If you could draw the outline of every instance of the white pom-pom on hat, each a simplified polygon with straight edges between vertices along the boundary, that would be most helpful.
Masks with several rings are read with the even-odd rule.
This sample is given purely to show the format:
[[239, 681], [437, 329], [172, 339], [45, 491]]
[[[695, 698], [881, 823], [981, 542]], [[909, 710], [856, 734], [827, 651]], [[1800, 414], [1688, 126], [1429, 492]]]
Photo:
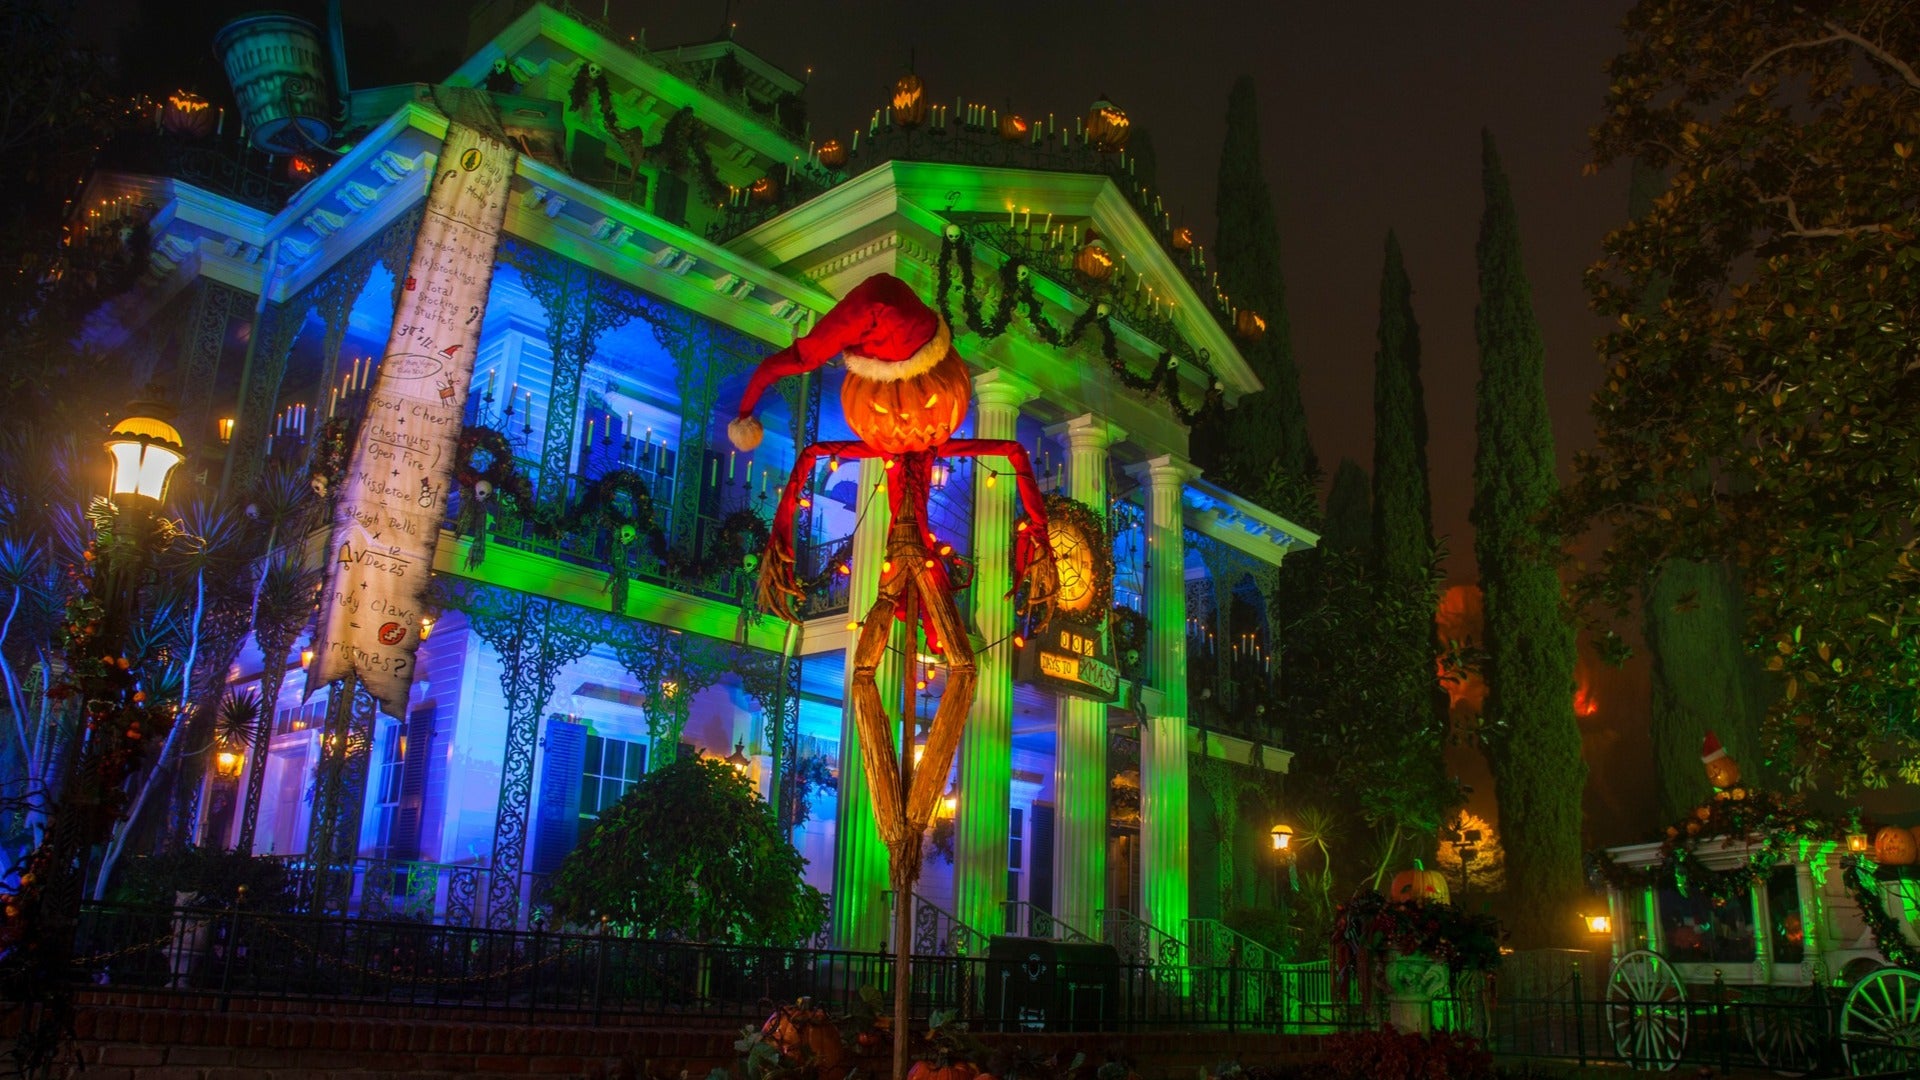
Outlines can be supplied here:
[[756, 417], [750, 415], [738, 417], [729, 422], [727, 430], [729, 439], [733, 446], [740, 451], [750, 451], [756, 449], [764, 439], [764, 427]]

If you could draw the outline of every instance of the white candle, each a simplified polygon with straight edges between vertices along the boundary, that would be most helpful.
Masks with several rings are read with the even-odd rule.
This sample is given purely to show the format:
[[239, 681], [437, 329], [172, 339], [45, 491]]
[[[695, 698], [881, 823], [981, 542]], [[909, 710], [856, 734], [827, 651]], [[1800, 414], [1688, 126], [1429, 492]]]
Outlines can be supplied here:
[[330, 388], [330, 393], [329, 406], [327, 415], [329, 419], [333, 418], [336, 410], [338, 395], [338, 388]]

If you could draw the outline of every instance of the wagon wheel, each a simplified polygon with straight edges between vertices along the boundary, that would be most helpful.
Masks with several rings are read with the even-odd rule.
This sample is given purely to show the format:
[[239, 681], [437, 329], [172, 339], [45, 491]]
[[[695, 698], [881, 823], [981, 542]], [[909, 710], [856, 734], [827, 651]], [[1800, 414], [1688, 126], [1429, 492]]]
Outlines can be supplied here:
[[1883, 967], [1864, 976], [1848, 995], [1841, 1013], [1840, 1036], [1850, 1071], [1854, 1075], [1901, 1072], [1920, 1063], [1920, 974], [1903, 968]]
[[1619, 1056], [1633, 1067], [1667, 1071], [1677, 1065], [1687, 1042], [1689, 1018], [1683, 988], [1672, 965], [1656, 954], [1638, 949], [1621, 957], [1612, 967], [1606, 990], [1607, 1018]]
[[1742, 1032], [1760, 1063], [1782, 1075], [1799, 1076], [1812, 1072], [1820, 1062], [1831, 1024], [1830, 1004], [1822, 986], [1813, 985], [1801, 988], [1789, 987], [1757, 991], [1736, 1006]]

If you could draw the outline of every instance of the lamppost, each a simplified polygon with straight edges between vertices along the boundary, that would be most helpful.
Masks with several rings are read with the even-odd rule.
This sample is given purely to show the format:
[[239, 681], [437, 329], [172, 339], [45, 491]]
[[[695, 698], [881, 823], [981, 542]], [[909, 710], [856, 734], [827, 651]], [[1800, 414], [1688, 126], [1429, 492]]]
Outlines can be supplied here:
[[[1291, 825], [1283, 822], [1275, 824], [1270, 830], [1270, 844], [1275, 856], [1276, 899], [1282, 901], [1282, 908], [1291, 908], [1285, 902], [1290, 896], [1291, 888], [1297, 885], [1294, 861], [1295, 852], [1292, 843], [1295, 831]], [[1284, 866], [1286, 870], [1286, 887], [1283, 887], [1280, 869]]]
[[66, 615], [66, 666], [61, 682], [48, 690], [48, 698], [78, 700], [83, 713], [66, 737], [60, 783], [54, 794], [45, 832], [6, 899], [0, 954], [6, 958], [8, 997], [37, 1009], [17, 1038], [16, 1058], [33, 1074], [52, 1064], [66, 1038], [71, 1007], [71, 969], [88, 851], [108, 839], [125, 809], [125, 785], [143, 758], [142, 750], [162, 739], [175, 719], [172, 703], [149, 701], [142, 656], [127, 653], [137, 613], [137, 597], [149, 560], [154, 522], [175, 470], [186, 458], [179, 432], [150, 406], [134, 405], [129, 415], [111, 427], [103, 444], [111, 465], [109, 497], [90, 512], [103, 542], [85, 552], [84, 588], [69, 599]]

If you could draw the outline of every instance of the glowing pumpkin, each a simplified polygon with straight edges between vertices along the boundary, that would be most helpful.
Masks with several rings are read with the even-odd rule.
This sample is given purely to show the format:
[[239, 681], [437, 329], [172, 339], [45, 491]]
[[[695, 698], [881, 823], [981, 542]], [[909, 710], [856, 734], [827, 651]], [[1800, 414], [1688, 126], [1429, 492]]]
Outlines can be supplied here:
[[848, 152], [846, 147], [836, 139], [830, 139], [818, 148], [817, 157], [821, 165], [830, 169], [838, 169], [844, 166], [848, 159]]
[[196, 138], [203, 138], [213, 133], [216, 123], [216, 111], [208, 100], [190, 91], [177, 90], [168, 95], [162, 106], [161, 117], [163, 127], [170, 133]]
[[1450, 890], [1445, 876], [1439, 870], [1425, 870], [1417, 859], [1413, 868], [1399, 872], [1391, 879], [1388, 896], [1390, 900], [1444, 903], [1450, 902]]
[[1873, 850], [1874, 859], [1883, 865], [1900, 866], [1913, 864], [1916, 860], [1916, 837], [1908, 829], [1896, 826], [1884, 826], [1874, 835]]
[[849, 370], [841, 391], [843, 412], [854, 432], [870, 446], [893, 455], [928, 449], [946, 441], [965, 418], [970, 401], [971, 379], [966, 365], [957, 352], [949, 349], [941, 360], [925, 371], [899, 379], [870, 378]]
[[1077, 270], [1091, 281], [1102, 282], [1112, 275], [1116, 262], [1101, 243], [1097, 234], [1089, 229], [1084, 242], [1076, 255], [1075, 266]]
[[1030, 126], [1027, 120], [1016, 114], [1008, 113], [1000, 118], [998, 130], [1001, 139], [1008, 142], [1022, 142], [1028, 138], [1030, 131]]
[[1103, 153], [1117, 152], [1124, 149], [1130, 136], [1130, 123], [1125, 113], [1103, 95], [1090, 108], [1085, 120], [1086, 137], [1095, 149]]
[[770, 174], [755, 181], [749, 188], [750, 196], [755, 203], [772, 203], [779, 198], [781, 188], [778, 179]]
[[895, 125], [904, 128], [917, 127], [925, 121], [929, 107], [924, 82], [915, 74], [909, 73], [896, 80], [890, 102], [892, 121]]
[[978, 1068], [966, 1062], [940, 1062], [924, 1060], [915, 1063], [908, 1072], [908, 1080], [975, 1080], [979, 1075]]
[[1251, 344], [1258, 343], [1264, 336], [1266, 329], [1266, 323], [1261, 315], [1249, 309], [1239, 309], [1235, 315], [1235, 334], [1244, 342]]
[[1190, 227], [1180, 227], [1172, 233], [1171, 244], [1175, 251], [1185, 252], [1193, 246], [1193, 234]]

